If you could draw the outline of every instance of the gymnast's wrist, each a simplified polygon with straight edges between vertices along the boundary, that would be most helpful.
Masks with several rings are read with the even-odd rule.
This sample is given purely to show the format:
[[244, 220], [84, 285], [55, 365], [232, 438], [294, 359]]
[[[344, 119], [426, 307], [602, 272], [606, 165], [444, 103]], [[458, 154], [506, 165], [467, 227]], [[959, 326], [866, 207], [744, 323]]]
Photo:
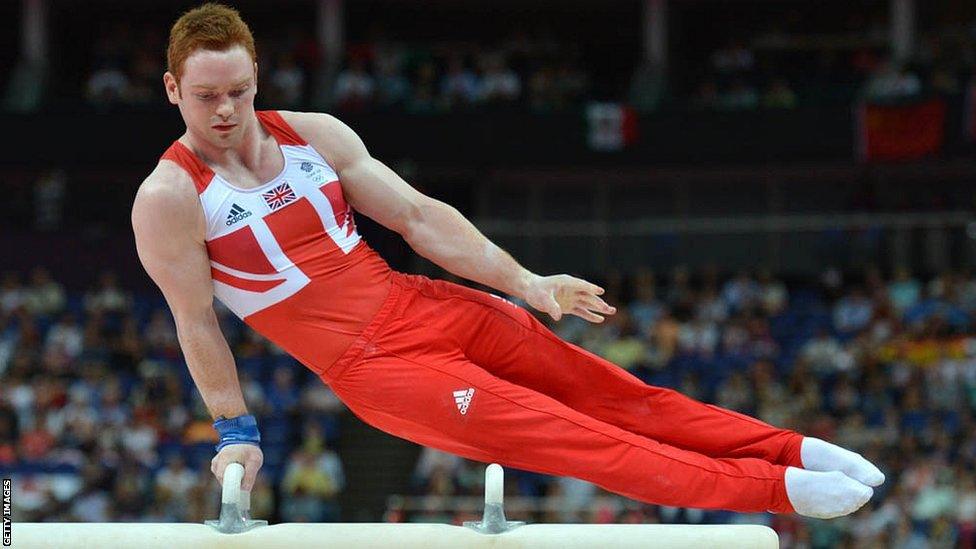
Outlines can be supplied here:
[[229, 418], [220, 415], [214, 422], [213, 427], [218, 432], [219, 442], [214, 448], [218, 452], [227, 446], [237, 444], [247, 444], [259, 446], [261, 441], [260, 433], [258, 429], [256, 419], [253, 415], [248, 414]]
[[530, 289], [541, 277], [538, 275], [524, 268], [523, 267], [515, 278], [514, 286], [508, 293], [524, 301], [527, 301], [526, 297]]

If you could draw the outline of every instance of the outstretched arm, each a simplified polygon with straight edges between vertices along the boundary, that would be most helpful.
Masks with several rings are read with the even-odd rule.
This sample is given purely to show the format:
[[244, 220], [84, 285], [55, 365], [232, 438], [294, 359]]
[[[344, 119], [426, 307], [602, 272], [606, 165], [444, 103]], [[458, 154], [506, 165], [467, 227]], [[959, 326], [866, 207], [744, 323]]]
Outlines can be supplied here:
[[[181, 181], [182, 173], [160, 166], [140, 187], [133, 204], [132, 219], [138, 255], [147, 272], [161, 290], [174, 316], [179, 341], [192, 378], [212, 416], [237, 417], [247, 413], [232, 354], [218, 324], [213, 308], [213, 291], [209, 259], [204, 243], [203, 215], [194, 189], [190, 181]], [[219, 481], [228, 462], [240, 462], [245, 468], [244, 489], [249, 491], [264, 460], [261, 451], [256, 445], [234, 444], [223, 448], [213, 460], [212, 469]]]
[[353, 208], [400, 234], [417, 253], [450, 272], [520, 298], [557, 320], [564, 314], [573, 314], [594, 322], [601, 322], [604, 314], [611, 314], [616, 311], [600, 298], [604, 290], [589, 282], [567, 275], [539, 276], [524, 268], [505, 251], [490, 241], [452, 206], [426, 196], [413, 188], [388, 167], [370, 155], [362, 141], [348, 126], [331, 116], [318, 114], [284, 113], [287, 120], [324, 155], [339, 175], [345, 197]]

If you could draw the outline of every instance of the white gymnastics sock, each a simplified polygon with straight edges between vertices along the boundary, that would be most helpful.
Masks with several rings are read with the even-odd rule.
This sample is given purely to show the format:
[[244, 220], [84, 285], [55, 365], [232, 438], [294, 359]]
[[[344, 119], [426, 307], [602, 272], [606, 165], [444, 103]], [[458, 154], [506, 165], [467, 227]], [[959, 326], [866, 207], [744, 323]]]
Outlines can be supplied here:
[[817, 438], [809, 437], [804, 437], [801, 446], [801, 460], [805, 469], [816, 471], [840, 471], [856, 481], [871, 487], [877, 487], [885, 481], [885, 475], [875, 466], [861, 455]]
[[847, 515], [857, 510], [870, 500], [873, 494], [873, 489], [868, 487], [838, 471], [826, 472], [817, 472], [788, 466], [785, 475], [785, 484], [788, 497], [795, 511], [799, 514], [815, 518], [827, 519]]

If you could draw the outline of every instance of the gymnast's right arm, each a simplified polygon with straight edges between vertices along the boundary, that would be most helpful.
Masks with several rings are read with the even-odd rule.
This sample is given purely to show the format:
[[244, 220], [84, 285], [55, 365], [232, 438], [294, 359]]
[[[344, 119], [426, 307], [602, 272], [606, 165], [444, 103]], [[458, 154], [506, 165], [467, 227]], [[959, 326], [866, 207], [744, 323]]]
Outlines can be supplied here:
[[220, 481], [227, 464], [238, 461], [246, 468], [242, 489], [250, 491], [263, 461], [263, 455], [258, 445], [260, 438], [253, 417], [248, 415], [231, 351], [221, 331], [213, 309], [213, 289], [209, 258], [205, 245], [205, 221], [193, 183], [182, 169], [162, 162], [139, 188], [132, 209], [132, 222], [138, 255], [146, 271], [161, 290], [174, 316], [179, 342], [191, 375], [208, 409], [216, 420], [215, 427], [221, 436], [218, 452], [212, 462], [212, 471]]

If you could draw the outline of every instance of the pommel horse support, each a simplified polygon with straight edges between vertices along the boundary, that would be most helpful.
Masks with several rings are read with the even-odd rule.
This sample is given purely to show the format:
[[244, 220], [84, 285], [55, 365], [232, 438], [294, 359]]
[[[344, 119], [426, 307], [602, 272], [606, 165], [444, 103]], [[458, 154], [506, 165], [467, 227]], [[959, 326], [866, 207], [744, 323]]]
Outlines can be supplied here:
[[196, 549], [289, 549], [322, 548], [360, 549], [401, 548], [445, 549], [470, 548], [524, 549], [641, 548], [645, 547], [698, 549], [723, 548], [774, 549], [779, 546], [777, 533], [763, 525], [642, 525], [526, 524], [506, 521], [503, 508], [503, 469], [494, 463], [486, 469], [485, 511], [483, 520], [461, 526], [413, 523], [286, 523], [268, 526], [265, 521], [252, 521], [249, 516], [249, 494], [239, 489], [244, 467], [231, 463], [224, 476], [220, 519], [202, 524], [156, 523], [22, 523], [13, 525], [13, 547], [29, 549], [49, 548], [74, 549], [130, 548], [163, 549], [177, 548]]

